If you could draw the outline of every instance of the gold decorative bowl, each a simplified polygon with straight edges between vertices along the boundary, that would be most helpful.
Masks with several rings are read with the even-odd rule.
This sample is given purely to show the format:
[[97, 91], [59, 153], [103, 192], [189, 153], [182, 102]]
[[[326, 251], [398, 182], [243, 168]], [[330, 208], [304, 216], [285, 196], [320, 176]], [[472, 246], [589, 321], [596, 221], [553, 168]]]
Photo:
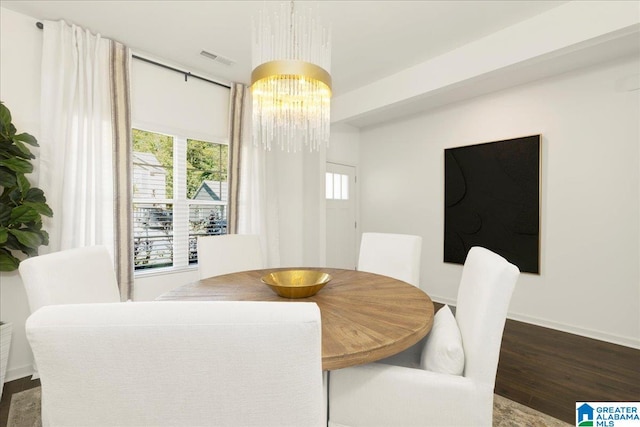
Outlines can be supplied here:
[[320, 271], [310, 270], [284, 270], [270, 273], [262, 277], [261, 281], [270, 287], [276, 293], [281, 297], [294, 299], [310, 297], [314, 295], [324, 287], [332, 278], [329, 274]]

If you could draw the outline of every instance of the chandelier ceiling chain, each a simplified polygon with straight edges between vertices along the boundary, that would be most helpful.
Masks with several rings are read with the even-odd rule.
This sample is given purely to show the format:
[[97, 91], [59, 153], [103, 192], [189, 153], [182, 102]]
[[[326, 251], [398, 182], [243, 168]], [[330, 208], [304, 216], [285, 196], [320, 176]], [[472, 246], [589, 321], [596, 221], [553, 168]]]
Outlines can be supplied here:
[[331, 82], [330, 69], [330, 57], [331, 47], [330, 32], [321, 26], [317, 19], [298, 13], [292, 0], [288, 9], [281, 5], [279, 12], [270, 17], [262, 10], [257, 25], [254, 21], [252, 46], [253, 68], [251, 82], [251, 89], [253, 97], [253, 115], [252, 119], [254, 143], [270, 150], [275, 144], [287, 151], [299, 151], [306, 145], [312, 151], [329, 144]]

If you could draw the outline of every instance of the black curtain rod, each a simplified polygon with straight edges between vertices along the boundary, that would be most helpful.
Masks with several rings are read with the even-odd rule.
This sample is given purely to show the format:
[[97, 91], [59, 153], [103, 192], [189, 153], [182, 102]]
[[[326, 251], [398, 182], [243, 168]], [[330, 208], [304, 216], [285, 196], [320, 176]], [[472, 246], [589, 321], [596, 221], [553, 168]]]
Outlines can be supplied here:
[[132, 54], [133, 58], [164, 68], [170, 70], [183, 74], [185, 78], [185, 83], [188, 79], [188, 77], [191, 77], [207, 82], [229, 89], [231, 88], [230, 86], [222, 83], [199, 76], [186, 71], [181, 70], [155, 61]]
[[[189, 72], [178, 69], [155, 61], [133, 54], [132, 55], [133, 58], [164, 68], [170, 70], [177, 72], [184, 75], [186, 82], [188, 79], [188, 77], [191, 77], [214, 84], [228, 89], [232, 88], [230, 86], [219, 82], [196, 75]], [[36, 24], [37, 28], [42, 29], [44, 26], [42, 22], [37, 22]]]

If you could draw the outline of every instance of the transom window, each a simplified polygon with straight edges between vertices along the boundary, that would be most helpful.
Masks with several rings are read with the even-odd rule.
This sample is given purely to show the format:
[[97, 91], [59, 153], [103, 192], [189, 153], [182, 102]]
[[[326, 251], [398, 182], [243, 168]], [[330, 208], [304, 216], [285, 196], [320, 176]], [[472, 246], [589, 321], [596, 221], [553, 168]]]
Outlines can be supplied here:
[[345, 174], [332, 173], [328, 172], [326, 174], [326, 199], [333, 200], [349, 200], [349, 176]]

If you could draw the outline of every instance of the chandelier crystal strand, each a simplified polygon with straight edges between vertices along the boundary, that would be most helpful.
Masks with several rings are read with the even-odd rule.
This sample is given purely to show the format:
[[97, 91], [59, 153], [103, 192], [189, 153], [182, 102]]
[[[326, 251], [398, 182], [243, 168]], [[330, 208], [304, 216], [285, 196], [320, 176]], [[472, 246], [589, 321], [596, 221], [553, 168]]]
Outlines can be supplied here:
[[290, 8], [281, 4], [279, 11], [270, 17], [264, 10], [260, 13], [258, 21], [253, 23], [252, 76], [253, 114], [253, 134], [254, 144], [263, 146], [268, 151], [275, 145], [283, 150], [296, 152], [302, 150], [305, 144], [312, 152], [329, 143], [331, 82], [330, 72], [331, 60], [330, 56], [331, 46], [330, 32], [321, 25], [319, 21], [294, 9], [292, 1]]

